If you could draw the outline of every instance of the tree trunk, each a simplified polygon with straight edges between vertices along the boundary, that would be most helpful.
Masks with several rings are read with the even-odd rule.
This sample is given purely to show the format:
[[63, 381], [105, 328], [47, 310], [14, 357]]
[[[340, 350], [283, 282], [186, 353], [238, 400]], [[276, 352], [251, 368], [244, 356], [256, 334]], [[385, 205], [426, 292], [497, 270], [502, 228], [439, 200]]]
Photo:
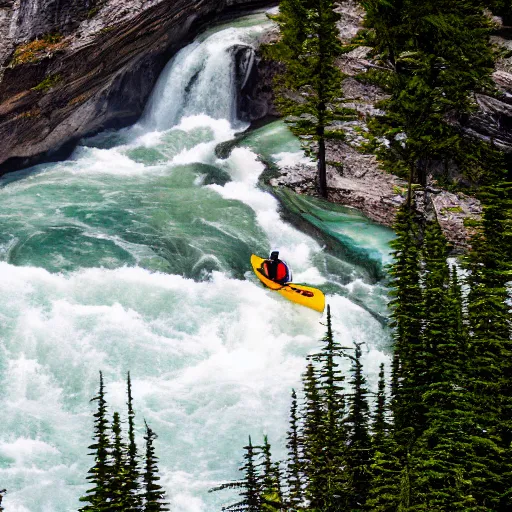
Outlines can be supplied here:
[[407, 199], [407, 203], [406, 203], [409, 210], [411, 210], [412, 202], [412, 185], [413, 179], [414, 165], [411, 161], [409, 164], [409, 177], [408, 182]]
[[326, 170], [325, 147], [325, 142], [323, 132], [320, 136], [318, 143], [318, 174], [319, 192], [322, 197], [327, 198], [327, 187]]

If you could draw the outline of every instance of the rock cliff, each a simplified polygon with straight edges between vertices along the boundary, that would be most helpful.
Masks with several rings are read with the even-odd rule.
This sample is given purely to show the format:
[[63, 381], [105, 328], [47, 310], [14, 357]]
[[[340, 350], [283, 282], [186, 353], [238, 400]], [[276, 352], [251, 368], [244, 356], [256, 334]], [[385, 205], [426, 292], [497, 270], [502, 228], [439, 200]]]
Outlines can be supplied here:
[[49, 153], [68, 148], [85, 135], [107, 127], [127, 125], [139, 116], [161, 70], [170, 56], [187, 43], [208, 23], [241, 10], [276, 3], [268, 0], [148, 0], [49, 0], [0, 0], [0, 166], [0, 173], [32, 164]]

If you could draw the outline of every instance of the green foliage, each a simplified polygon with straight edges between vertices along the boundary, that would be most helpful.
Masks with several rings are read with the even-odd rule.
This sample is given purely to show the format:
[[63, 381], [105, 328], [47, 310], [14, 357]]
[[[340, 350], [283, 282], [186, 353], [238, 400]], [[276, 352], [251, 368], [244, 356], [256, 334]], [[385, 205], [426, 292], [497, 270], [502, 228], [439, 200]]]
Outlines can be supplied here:
[[392, 300], [390, 301], [394, 343], [393, 380], [393, 402], [392, 406], [395, 417], [396, 428], [400, 431], [403, 427], [414, 425], [414, 430], [422, 430], [424, 412], [420, 397], [422, 392], [417, 388], [416, 374], [425, 375], [421, 335], [422, 301], [423, 299], [420, 284], [419, 234], [413, 211], [404, 206], [398, 211], [395, 227], [397, 238], [391, 243], [394, 250], [394, 262], [390, 269], [390, 274], [392, 278]]
[[297, 398], [295, 390], [292, 390], [292, 401], [290, 413], [290, 428], [287, 435], [287, 444], [288, 452], [287, 469], [288, 495], [287, 504], [293, 510], [297, 510], [304, 500], [304, 473], [303, 468], [304, 464], [301, 451], [302, 441], [300, 437]]
[[112, 434], [111, 444], [112, 448], [112, 452], [111, 456], [112, 460], [111, 474], [109, 480], [109, 495], [110, 499], [109, 506], [111, 510], [127, 511], [126, 497], [127, 498], [128, 471], [126, 456], [126, 445], [122, 437], [120, 416], [118, 412], [114, 412], [111, 430]]
[[384, 369], [385, 365], [381, 364], [378, 385], [378, 390], [376, 400], [376, 407], [372, 423], [372, 449], [373, 455], [371, 463], [371, 483], [366, 504], [366, 509], [378, 512], [387, 512], [396, 511], [399, 506], [400, 487], [399, 485], [402, 468], [398, 455], [399, 451], [393, 436], [392, 425], [388, 418], [389, 414], [389, 409], [386, 399], [386, 389]]
[[143, 488], [144, 506], [144, 512], [163, 512], [171, 510], [166, 507], [165, 498], [165, 492], [158, 482], [160, 478], [158, 475], [158, 458], [155, 454], [155, 450], [153, 444], [157, 436], [145, 421], [146, 431], [144, 438], [146, 442], [146, 450], [145, 465], [143, 474], [144, 490]]
[[[448, 162], [457, 166], [470, 181], [477, 182], [485, 172], [487, 144], [469, 139], [463, 133], [458, 124], [465, 114], [474, 110], [473, 91], [490, 90], [494, 56], [489, 40], [491, 25], [483, 10], [483, 3], [471, 0], [429, 0], [419, 4], [412, 0], [363, 0], [367, 12], [366, 24], [375, 31], [375, 50], [391, 71], [382, 73], [387, 77], [386, 89], [391, 92], [391, 98], [386, 104], [387, 113], [383, 120], [390, 147], [382, 146], [378, 155], [391, 169], [393, 162], [402, 161], [408, 167], [413, 181], [425, 184], [427, 176], [440, 162]], [[398, 140], [393, 137], [392, 129], [404, 133], [404, 137]]]
[[[280, 13], [273, 18], [280, 27], [281, 39], [275, 44], [267, 47], [267, 54], [285, 65], [285, 72], [276, 77], [275, 86], [277, 97], [277, 105], [281, 113], [286, 116], [293, 132], [301, 138], [307, 149], [315, 151], [318, 159], [319, 187], [321, 195], [327, 196], [325, 153], [325, 138], [330, 135], [325, 131], [334, 121], [347, 119], [347, 110], [339, 107], [341, 96], [341, 73], [334, 61], [342, 52], [337, 26], [340, 16], [335, 10], [336, 1], [332, 0], [318, 0], [314, 2], [307, 0], [281, 0], [280, 5]], [[333, 130], [332, 135], [337, 137], [337, 132]]]
[[[157, 460], [153, 444], [156, 434], [146, 425], [146, 454], [144, 474], [140, 471], [134, 435], [134, 413], [132, 401], [131, 382], [129, 372], [127, 377], [128, 409], [128, 439], [124, 439], [121, 424], [121, 418], [118, 412], [114, 412], [111, 427], [107, 418], [107, 406], [102, 373], [100, 371], [100, 388], [98, 394], [91, 401], [98, 401], [98, 409], [94, 416], [94, 444], [90, 446], [95, 462], [87, 478], [94, 485], [80, 501], [88, 503], [79, 512], [121, 511], [126, 512], [154, 512], [167, 511], [164, 492], [159, 483]], [[143, 476], [144, 488], [142, 493], [140, 481]]]
[[490, 0], [489, 9], [496, 15], [503, 17], [504, 24], [510, 25], [512, 18], [512, 0]]
[[40, 92], [45, 93], [54, 87], [62, 81], [61, 75], [57, 74], [55, 75], [51, 75], [47, 76], [44, 80], [34, 87], [33, 86], [32, 90]]
[[111, 463], [109, 455], [111, 450], [110, 433], [110, 429], [107, 417], [107, 404], [105, 398], [105, 392], [102, 372], [100, 372], [100, 382], [98, 394], [91, 401], [96, 401], [98, 405], [97, 412], [93, 415], [95, 419], [94, 424], [94, 443], [88, 447], [93, 451], [89, 454], [94, 457], [95, 463], [88, 473], [87, 480], [91, 483], [93, 487], [87, 491], [87, 495], [79, 501], [89, 503], [80, 509], [81, 512], [96, 512], [108, 509], [110, 497], [109, 490], [110, 478], [112, 471]]
[[322, 341], [325, 342], [321, 351], [308, 357], [319, 365], [318, 371], [309, 363], [304, 380], [305, 405], [304, 410], [304, 440], [306, 465], [305, 470], [308, 480], [306, 495], [312, 507], [321, 509], [336, 506], [343, 506], [348, 503], [346, 475], [339, 470], [345, 459], [345, 446], [347, 442], [347, 432], [344, 419], [345, 411], [344, 377], [340, 370], [337, 360], [345, 355], [343, 347], [335, 341], [332, 330], [330, 306], [327, 306], [327, 331]]
[[360, 344], [356, 344], [355, 355], [352, 359], [352, 365], [351, 370], [352, 378], [349, 383], [353, 392], [348, 395], [348, 414], [346, 420], [348, 431], [347, 439], [348, 443], [345, 457], [348, 479], [348, 504], [351, 510], [360, 510], [365, 506], [371, 483], [371, 475], [370, 466], [373, 459], [371, 438], [369, 431], [369, 422], [370, 418], [368, 398], [369, 392], [366, 386], [366, 380], [363, 374], [361, 359], [362, 352]]
[[25, 64], [29, 64], [38, 62], [44, 58], [50, 57], [55, 53], [63, 51], [68, 44], [63, 38], [62, 34], [47, 34], [39, 39], [25, 43], [19, 45], [14, 52], [13, 57], [9, 64], [9, 67], [13, 67]]
[[126, 448], [126, 498], [126, 512], [135, 512], [141, 509], [140, 485], [139, 481], [140, 471], [138, 459], [137, 449], [135, 441], [135, 430], [134, 423], [135, 413], [133, 407], [133, 402], [130, 373], [128, 371], [127, 378], [127, 392], [128, 432], [128, 444]]
[[262, 504], [260, 481], [255, 462], [258, 447], [252, 445], [251, 437], [249, 435], [249, 441], [248, 445], [244, 447], [245, 453], [244, 457], [245, 463], [240, 469], [245, 476], [242, 480], [223, 484], [210, 490], [212, 492], [227, 489], [234, 489], [239, 490], [241, 500], [233, 504], [224, 507], [221, 509], [233, 512], [260, 512]]

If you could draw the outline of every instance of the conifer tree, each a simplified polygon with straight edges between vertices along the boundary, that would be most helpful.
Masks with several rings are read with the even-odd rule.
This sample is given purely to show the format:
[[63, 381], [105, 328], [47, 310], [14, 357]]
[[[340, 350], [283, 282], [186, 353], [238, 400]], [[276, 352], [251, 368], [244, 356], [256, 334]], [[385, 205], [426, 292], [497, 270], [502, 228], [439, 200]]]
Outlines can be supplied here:
[[80, 501], [89, 503], [81, 508], [79, 512], [97, 512], [109, 510], [111, 497], [109, 485], [112, 470], [110, 459], [111, 444], [109, 438], [110, 430], [107, 417], [107, 404], [105, 398], [105, 393], [102, 372], [100, 372], [100, 384], [98, 394], [90, 400], [98, 403], [97, 412], [93, 415], [95, 419], [94, 424], [94, 443], [88, 447], [92, 452], [90, 453], [94, 458], [95, 463], [89, 471], [89, 476], [86, 478], [92, 483], [93, 487], [87, 491], [87, 495], [80, 498]]
[[418, 375], [418, 386], [424, 386], [430, 381], [437, 381], [441, 378], [433, 373], [436, 361], [440, 357], [441, 349], [438, 345], [445, 343], [447, 339], [446, 330], [449, 323], [449, 318], [452, 313], [448, 300], [449, 270], [447, 259], [448, 253], [446, 240], [436, 219], [427, 222], [423, 243], [424, 276], [423, 281], [423, 300], [424, 304], [423, 311], [424, 328], [422, 333], [424, 352], [424, 375]]
[[143, 476], [144, 486], [144, 512], [163, 512], [171, 510], [165, 506], [169, 504], [165, 502], [165, 492], [158, 482], [160, 478], [158, 475], [158, 457], [156, 457], [153, 442], [157, 437], [153, 430], [145, 422], [146, 430], [146, 434], [144, 438], [146, 441], [146, 452], [144, 472]]
[[[343, 383], [345, 379], [340, 370], [337, 360], [344, 355], [343, 347], [334, 340], [330, 309], [328, 305], [327, 310], [327, 331], [322, 341], [324, 342], [321, 352], [312, 355], [308, 358], [319, 364], [318, 376], [310, 364], [306, 373], [305, 384], [306, 405], [309, 413], [305, 415], [305, 443], [308, 450], [305, 454], [308, 461], [314, 458], [314, 474], [309, 475], [308, 495], [309, 500], [314, 502], [311, 495], [314, 494], [323, 507], [344, 506], [348, 501], [346, 475], [339, 469], [343, 466], [347, 436], [344, 423], [345, 407], [345, 400]], [[317, 413], [319, 422], [313, 435], [313, 428], [309, 425], [310, 417], [317, 421]], [[308, 441], [311, 437], [313, 443], [308, 448]], [[314, 405], [317, 400], [319, 405]]]
[[[456, 122], [464, 122], [464, 116], [474, 108], [473, 92], [490, 88], [494, 56], [489, 40], [490, 23], [484, 12], [484, 3], [479, 0], [430, 0], [419, 3], [414, 0], [368, 0], [369, 16], [367, 21], [376, 31], [375, 38], [378, 50], [389, 59], [394, 71], [393, 77], [387, 81], [391, 86], [391, 98], [386, 107], [385, 123], [389, 130], [390, 149], [388, 155], [401, 161], [410, 171], [410, 181], [426, 185], [428, 175], [440, 161], [447, 164], [453, 162], [473, 181], [478, 181], [486, 171], [489, 149], [488, 145], [469, 139]], [[395, 138], [397, 131], [402, 131], [405, 137]]]
[[512, 470], [510, 461], [512, 436], [512, 391], [509, 377], [512, 367], [510, 311], [506, 301], [509, 297], [505, 283], [510, 279], [512, 242], [511, 216], [512, 206], [512, 188], [509, 183], [502, 181], [493, 186], [486, 187], [480, 196], [483, 208], [483, 214], [481, 228], [472, 241], [472, 249], [467, 258], [469, 289], [468, 302], [469, 330], [468, 365], [473, 411], [477, 428], [476, 433], [482, 440], [476, 454], [482, 462], [483, 475], [475, 469], [475, 477], [482, 482], [475, 494], [478, 501], [503, 510], [512, 505], [507, 490], [511, 488], [510, 477]]
[[257, 470], [255, 461], [257, 454], [257, 450], [252, 444], [250, 435], [248, 445], [244, 447], [245, 453], [244, 457], [245, 463], [240, 469], [244, 474], [244, 478], [240, 481], [230, 482], [221, 485], [210, 490], [209, 492], [213, 492], [226, 489], [238, 489], [241, 500], [233, 504], [223, 507], [222, 510], [233, 512], [261, 512], [262, 501], [260, 483], [260, 479]]
[[309, 363], [303, 377], [304, 395], [304, 403], [302, 411], [303, 423], [303, 431], [302, 435], [304, 459], [304, 471], [306, 479], [305, 497], [309, 500], [311, 508], [322, 508], [324, 505], [324, 492], [325, 488], [324, 475], [324, 462], [322, 450], [322, 411], [320, 397], [315, 369], [312, 363]]
[[411, 451], [409, 462], [410, 498], [410, 510], [445, 510], [458, 511], [483, 510], [474, 497], [473, 489], [478, 479], [472, 478], [477, 471], [481, 472], [481, 462], [475, 455], [474, 445], [482, 441], [474, 427], [470, 396], [467, 387], [468, 380], [466, 358], [461, 341], [463, 334], [461, 291], [455, 269], [451, 274], [447, 262], [447, 245], [437, 221], [427, 223], [423, 244], [424, 272], [423, 286], [424, 290], [424, 326], [422, 334], [425, 360], [428, 368], [427, 378], [420, 378], [419, 387], [423, 390], [422, 401], [425, 408], [425, 423]]
[[399, 451], [394, 439], [393, 424], [388, 420], [389, 408], [386, 400], [384, 364], [381, 364], [380, 368], [375, 412], [373, 416], [372, 427], [372, 450], [373, 458], [371, 468], [371, 483], [365, 509], [377, 512], [396, 512], [401, 504], [399, 500], [400, 492], [399, 482], [402, 468], [398, 455]]
[[110, 480], [109, 484], [110, 506], [111, 510], [119, 510], [125, 512], [127, 509], [128, 488], [127, 473], [128, 468], [126, 461], [126, 445], [122, 437], [121, 422], [119, 412], [114, 412], [112, 425], [111, 429], [112, 433], [112, 463]]
[[423, 419], [424, 411], [421, 401], [421, 391], [417, 386], [417, 374], [424, 375], [426, 371], [424, 367], [421, 333], [422, 311], [422, 294], [420, 284], [420, 273], [419, 234], [414, 215], [414, 210], [404, 206], [398, 210], [395, 227], [397, 237], [391, 244], [394, 250], [394, 262], [390, 270], [392, 281], [392, 300], [390, 301], [394, 343], [393, 373], [392, 380], [394, 384], [392, 388], [393, 394], [392, 409], [394, 414], [395, 428], [399, 431], [412, 428], [412, 433], [420, 431], [424, 423]]
[[349, 498], [348, 505], [351, 510], [362, 510], [366, 502], [371, 482], [371, 473], [372, 449], [369, 431], [369, 424], [370, 416], [368, 400], [368, 391], [362, 369], [361, 357], [362, 353], [360, 344], [356, 343], [355, 355], [352, 359], [351, 378], [350, 383], [352, 392], [348, 396], [348, 415], [346, 421], [348, 428], [348, 444], [345, 459], [347, 465]]
[[304, 494], [303, 490], [304, 486], [303, 464], [301, 450], [302, 442], [300, 438], [300, 431], [297, 407], [297, 398], [295, 390], [292, 390], [292, 401], [290, 413], [290, 428], [287, 437], [288, 458], [287, 465], [287, 479], [288, 485], [287, 504], [291, 510], [296, 510], [304, 503]]
[[341, 46], [338, 37], [337, 23], [341, 16], [335, 11], [338, 2], [331, 0], [280, 0], [280, 13], [274, 18], [280, 27], [281, 37], [279, 42], [268, 47], [268, 51], [272, 57], [285, 64], [285, 72], [277, 77], [277, 104], [282, 114], [287, 115], [295, 134], [302, 137], [304, 142], [313, 140], [316, 144], [315, 150], [318, 161], [318, 178], [319, 192], [323, 197], [327, 197], [325, 140], [336, 133], [329, 127], [336, 119], [347, 119], [347, 110], [336, 106], [335, 103], [340, 101], [341, 93], [341, 74], [334, 62], [341, 52]]
[[272, 463], [271, 446], [268, 441], [268, 438], [265, 434], [264, 438], [264, 442], [261, 448], [262, 466], [263, 471], [261, 475], [260, 490], [263, 511], [272, 512], [280, 510], [283, 504], [280, 480], [280, 473], [279, 464]]
[[4, 490], [0, 490], [0, 512], [3, 512], [4, 510], [3, 506], [2, 508], [2, 503], [4, 495], [6, 491], [6, 489], [2, 489]]
[[126, 490], [127, 494], [126, 499], [126, 512], [138, 512], [141, 508], [140, 483], [140, 470], [135, 439], [135, 430], [134, 423], [135, 413], [133, 407], [133, 402], [130, 373], [128, 371], [127, 378], [127, 394], [128, 424], [128, 444], [126, 447]]

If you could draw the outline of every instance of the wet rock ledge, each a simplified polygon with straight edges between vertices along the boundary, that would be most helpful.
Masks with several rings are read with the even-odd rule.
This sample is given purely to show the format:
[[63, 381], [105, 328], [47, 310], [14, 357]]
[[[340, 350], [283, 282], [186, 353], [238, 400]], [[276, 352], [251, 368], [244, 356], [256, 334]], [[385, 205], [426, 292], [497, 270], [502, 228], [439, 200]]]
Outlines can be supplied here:
[[0, 0], [0, 141], [0, 174], [35, 163], [60, 149], [60, 156], [83, 136], [108, 127], [120, 127], [134, 122], [139, 116], [161, 70], [169, 58], [209, 23], [238, 15], [244, 10], [273, 5], [275, 1], [259, 0], [69, 0], [64, 4], [50, 0]]

